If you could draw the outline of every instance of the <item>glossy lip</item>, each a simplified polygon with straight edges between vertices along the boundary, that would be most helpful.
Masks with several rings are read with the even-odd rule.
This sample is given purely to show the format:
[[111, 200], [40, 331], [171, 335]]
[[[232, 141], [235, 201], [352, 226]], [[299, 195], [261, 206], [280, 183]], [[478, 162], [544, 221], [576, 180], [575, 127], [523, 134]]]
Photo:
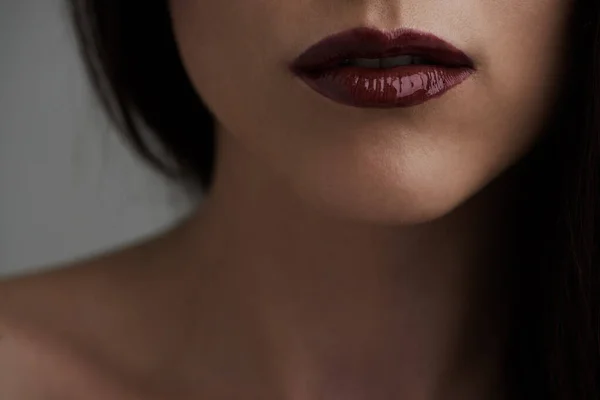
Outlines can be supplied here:
[[343, 60], [355, 58], [379, 58], [404, 55], [413, 55], [422, 57], [439, 65], [450, 67], [461, 67], [475, 69], [473, 60], [459, 49], [434, 35], [405, 28], [389, 31], [382, 31], [368, 27], [360, 27], [332, 35], [320, 41], [306, 50], [290, 65], [290, 69], [297, 75], [308, 74], [337, 67]]
[[[319, 94], [341, 104], [357, 107], [371, 107], [382, 108], [415, 106], [442, 95], [465, 80], [476, 71], [473, 61], [464, 53], [452, 45], [433, 35], [404, 28], [386, 32], [366, 27], [361, 27], [330, 36], [312, 46], [298, 57], [290, 66], [292, 72]], [[392, 57], [402, 55], [410, 55], [422, 57], [425, 61], [421, 64], [402, 65], [388, 68], [369, 68], [343, 63], [344, 60], [359, 58], [377, 58]]]

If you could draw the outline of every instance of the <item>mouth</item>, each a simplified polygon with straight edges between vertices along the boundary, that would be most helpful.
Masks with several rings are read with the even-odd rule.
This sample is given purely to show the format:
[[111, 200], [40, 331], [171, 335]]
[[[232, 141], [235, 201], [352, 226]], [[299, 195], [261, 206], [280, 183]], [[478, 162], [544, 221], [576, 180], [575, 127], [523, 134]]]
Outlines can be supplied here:
[[290, 66], [291, 71], [319, 93], [333, 100], [350, 105], [370, 107], [409, 106], [418, 104], [440, 95], [461, 82], [475, 71], [474, 61], [458, 48], [433, 35], [408, 29], [402, 29], [386, 32], [367, 27], [361, 27], [330, 36], [312, 46], [299, 56]]

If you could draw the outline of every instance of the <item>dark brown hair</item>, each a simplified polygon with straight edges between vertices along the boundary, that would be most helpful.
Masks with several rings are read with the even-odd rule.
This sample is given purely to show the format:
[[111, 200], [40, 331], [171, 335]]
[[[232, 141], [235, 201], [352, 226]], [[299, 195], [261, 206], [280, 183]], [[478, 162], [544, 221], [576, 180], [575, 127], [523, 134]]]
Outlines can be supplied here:
[[[511, 399], [600, 400], [600, 268], [599, 264], [600, 182], [600, 0], [574, 0], [574, 12], [569, 31], [569, 45], [565, 57], [568, 67], [559, 98], [549, 114], [542, 139], [512, 170], [518, 175], [519, 206], [515, 212], [514, 249], [520, 261], [512, 268], [512, 321], [507, 367], [509, 395]], [[93, 84], [109, 115], [141, 156], [166, 175], [190, 187], [208, 192], [212, 183], [215, 148], [213, 116], [194, 90], [181, 63], [172, 32], [167, 0], [146, 1], [141, 8], [138, 3], [126, 0], [68, 0], [83, 57]]]

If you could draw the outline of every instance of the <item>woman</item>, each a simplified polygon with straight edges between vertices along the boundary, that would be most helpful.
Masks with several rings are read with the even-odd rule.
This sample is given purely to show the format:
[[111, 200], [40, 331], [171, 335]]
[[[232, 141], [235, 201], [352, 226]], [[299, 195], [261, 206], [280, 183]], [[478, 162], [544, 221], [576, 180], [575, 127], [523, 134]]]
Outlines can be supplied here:
[[110, 115], [143, 156], [202, 199], [193, 213], [175, 226], [147, 240], [45, 272], [4, 281], [0, 287], [0, 394], [2, 399], [359, 399], [600, 399], [600, 316], [597, 221], [600, 162], [600, 3], [595, 0], [407, 1], [227, 1], [179, 0], [146, 2], [141, 6], [119, 0], [72, 0], [70, 4], [85, 59], [96, 87]]

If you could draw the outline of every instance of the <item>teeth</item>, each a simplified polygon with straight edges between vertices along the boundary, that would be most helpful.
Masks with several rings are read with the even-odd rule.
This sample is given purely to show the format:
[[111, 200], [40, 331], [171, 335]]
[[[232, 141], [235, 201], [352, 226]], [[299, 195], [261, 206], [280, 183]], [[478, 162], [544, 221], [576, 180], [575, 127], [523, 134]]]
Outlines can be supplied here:
[[361, 58], [351, 59], [345, 60], [341, 65], [355, 66], [367, 68], [375, 68], [380, 69], [415, 64], [424, 64], [427, 62], [422, 57], [407, 55], [402, 55], [402, 56], [373, 59]]
[[381, 59], [375, 59], [357, 58], [359, 59], [354, 59], [350, 60], [350, 64], [349, 65], [362, 67], [369, 68], [382, 68], [380, 67], [381, 61]]
[[414, 64], [423, 64], [424, 60], [420, 57], [413, 56], [407, 55], [402, 56], [385, 58], [380, 59], [380, 68], [390, 68], [398, 66]]

